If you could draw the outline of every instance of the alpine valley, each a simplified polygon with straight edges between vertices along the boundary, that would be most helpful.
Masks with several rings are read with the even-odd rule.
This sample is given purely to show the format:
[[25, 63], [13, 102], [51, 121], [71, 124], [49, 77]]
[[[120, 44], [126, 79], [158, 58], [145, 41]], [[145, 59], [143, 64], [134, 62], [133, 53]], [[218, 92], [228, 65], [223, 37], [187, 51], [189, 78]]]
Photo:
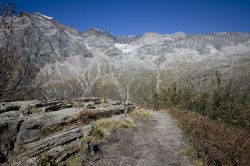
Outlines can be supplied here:
[[[112, 98], [124, 100], [130, 100], [138, 102], [147, 99], [152, 93], [173, 83], [176, 82], [177, 86], [183, 86], [190, 84], [201, 90], [211, 85], [215, 71], [219, 71], [226, 80], [231, 80], [245, 91], [250, 81], [250, 34], [238, 32], [224, 32], [208, 34], [203, 34], [191, 35], [180, 32], [172, 34], [161, 34], [149, 32], [142, 35], [122, 36], [118, 36], [106, 31], [95, 29], [90, 29], [84, 32], [81, 32], [73, 28], [62, 25], [52, 18], [43, 15], [39, 13], [25, 14], [21, 17], [15, 18], [14, 23], [15, 43], [24, 56], [29, 56], [34, 67], [32, 68], [35, 74], [32, 80], [27, 80], [29, 84], [42, 83], [43, 93], [43, 97], [47, 99], [76, 97], [83, 96], [85, 97], [96, 96], [104, 98]], [[3, 36], [3, 32], [0, 28], [0, 35], [1, 41], [4, 41]], [[3, 42], [1, 42], [0, 47], [3, 46]]]

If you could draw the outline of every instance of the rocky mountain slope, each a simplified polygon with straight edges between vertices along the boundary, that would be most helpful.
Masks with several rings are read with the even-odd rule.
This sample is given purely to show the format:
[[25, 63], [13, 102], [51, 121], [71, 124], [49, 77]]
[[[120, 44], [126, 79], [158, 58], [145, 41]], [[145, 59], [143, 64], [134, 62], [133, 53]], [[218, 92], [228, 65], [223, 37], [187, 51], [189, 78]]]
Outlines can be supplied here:
[[[215, 70], [219, 70], [225, 78], [235, 80], [238, 86], [247, 85], [250, 80], [250, 33], [227, 32], [199, 35], [190, 35], [180, 32], [173, 34], [167, 34], [147, 33], [140, 36], [117, 36], [108, 32], [97, 29], [90, 29], [85, 32], [80, 32], [75, 29], [61, 25], [54, 19], [38, 13], [34, 13], [15, 19], [15, 28], [16, 42], [24, 56], [30, 56], [35, 66], [37, 72], [36, 81], [42, 83], [45, 90], [44, 94], [46, 98], [67, 98], [73, 96], [98, 96], [106, 98], [116, 98], [126, 100], [130, 100], [141, 101], [148, 97], [153, 91], [166, 86], [171, 83], [176, 82], [179, 87], [188, 83], [193, 83], [197, 88], [201, 89], [208, 86]], [[2, 32], [0, 29], [0, 38], [2, 38]]]

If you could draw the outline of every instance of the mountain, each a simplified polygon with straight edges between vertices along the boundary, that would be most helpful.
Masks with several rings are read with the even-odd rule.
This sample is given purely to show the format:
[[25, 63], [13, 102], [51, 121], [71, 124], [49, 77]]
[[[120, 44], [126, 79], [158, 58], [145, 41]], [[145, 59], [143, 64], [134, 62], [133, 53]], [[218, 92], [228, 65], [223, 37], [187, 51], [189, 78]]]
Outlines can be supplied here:
[[[232, 79], [239, 87], [246, 86], [250, 80], [250, 33], [228, 32], [194, 35], [190, 35], [180, 32], [173, 34], [161, 34], [150, 32], [142, 35], [126, 36], [118, 36], [103, 30], [95, 29], [90, 29], [85, 32], [80, 32], [73, 28], [62, 25], [52, 18], [36, 13], [23, 15], [15, 19], [15, 28], [16, 42], [23, 55], [31, 57], [36, 73], [35, 83], [41, 81], [45, 90], [44, 94], [46, 98], [66, 98], [76, 96], [98, 96], [106, 98], [116, 98], [126, 100], [130, 100], [141, 101], [148, 97], [155, 90], [163, 88], [175, 81], [179, 87], [192, 83], [196, 88], [203, 89], [207, 87], [211, 84], [211, 79], [215, 71], [220, 71], [226, 80]], [[0, 38], [3, 37], [1, 29], [0, 31]]]

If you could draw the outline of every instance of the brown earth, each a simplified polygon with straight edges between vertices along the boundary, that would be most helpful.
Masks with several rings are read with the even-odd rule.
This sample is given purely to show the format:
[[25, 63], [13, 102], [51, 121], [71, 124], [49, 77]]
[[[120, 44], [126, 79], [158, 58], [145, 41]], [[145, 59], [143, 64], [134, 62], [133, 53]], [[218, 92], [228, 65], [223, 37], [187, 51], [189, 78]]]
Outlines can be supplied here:
[[152, 117], [150, 121], [137, 121], [137, 127], [133, 129], [127, 129], [119, 131], [112, 131], [110, 141], [100, 146], [100, 151], [96, 153], [95, 157], [91, 157], [91, 159], [84, 165], [94, 166], [92, 165], [99, 166], [109, 165], [116, 166], [156, 166], [175, 165], [186, 166], [193, 165], [191, 159], [185, 155], [184, 155], [183, 151], [185, 150], [186, 144], [182, 132], [178, 127], [174, 119], [168, 115], [158, 112], [152, 112]]

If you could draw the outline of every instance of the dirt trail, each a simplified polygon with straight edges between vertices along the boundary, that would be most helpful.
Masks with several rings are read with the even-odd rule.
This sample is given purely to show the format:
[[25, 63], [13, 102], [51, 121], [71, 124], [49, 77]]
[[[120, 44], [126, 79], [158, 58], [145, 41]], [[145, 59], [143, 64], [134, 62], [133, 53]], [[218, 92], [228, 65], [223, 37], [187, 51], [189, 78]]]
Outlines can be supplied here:
[[122, 166], [161, 166], [174, 165], [187, 166], [192, 165], [191, 161], [188, 157], [183, 154], [183, 149], [184, 151], [186, 145], [181, 131], [176, 124], [175, 120], [171, 117], [163, 113], [157, 112], [152, 112], [153, 119], [151, 122], [139, 122], [136, 129], [127, 129], [124, 131], [112, 133], [111, 139], [110, 143], [106, 144], [101, 147], [101, 151], [99, 155], [96, 160], [89, 163], [86, 165], [105, 166], [103, 165]]

